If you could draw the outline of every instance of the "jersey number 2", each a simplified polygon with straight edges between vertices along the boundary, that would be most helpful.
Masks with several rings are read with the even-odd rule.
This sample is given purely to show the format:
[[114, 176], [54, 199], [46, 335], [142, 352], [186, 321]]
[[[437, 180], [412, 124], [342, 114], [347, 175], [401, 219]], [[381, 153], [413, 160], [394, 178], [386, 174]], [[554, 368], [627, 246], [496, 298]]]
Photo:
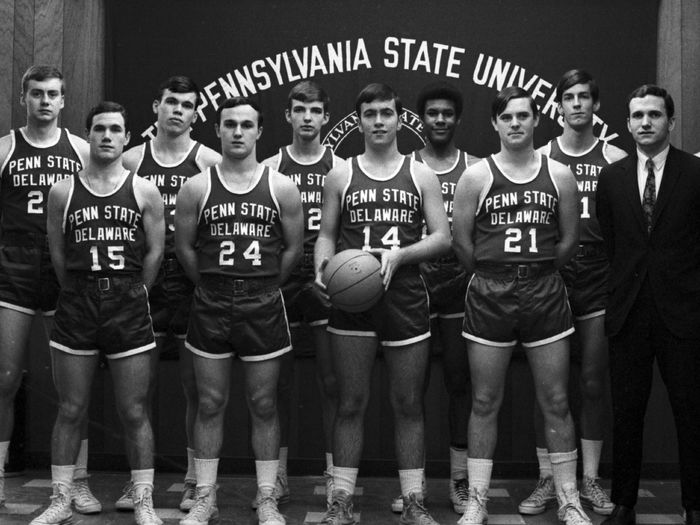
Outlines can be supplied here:
[[43, 209], [42, 202], [43, 204], [44, 194], [40, 191], [35, 190], [28, 193], [27, 212], [29, 214], [43, 214]]

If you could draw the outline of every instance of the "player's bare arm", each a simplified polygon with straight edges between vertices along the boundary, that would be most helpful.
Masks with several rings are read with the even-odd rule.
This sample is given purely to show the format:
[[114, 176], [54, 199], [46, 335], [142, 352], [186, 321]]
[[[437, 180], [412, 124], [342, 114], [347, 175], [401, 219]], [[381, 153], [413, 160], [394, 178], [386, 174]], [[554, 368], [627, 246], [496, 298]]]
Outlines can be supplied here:
[[607, 160], [611, 163], [615, 162], [624, 158], [627, 157], [627, 153], [620, 148], [610, 144], [606, 143], [604, 147], [603, 152]]
[[263, 164], [271, 168], [272, 169], [276, 170], [280, 160], [280, 155], [279, 150], [276, 154], [262, 161]]
[[86, 140], [71, 133], [69, 136], [70, 143], [75, 147], [84, 167], [86, 165], [88, 160], [90, 156], [90, 149], [89, 145]]
[[481, 196], [491, 181], [491, 175], [485, 162], [480, 162], [466, 169], [460, 178], [455, 191], [452, 229], [453, 233], [452, 246], [460, 262], [470, 273], [475, 270], [474, 245], [474, 234], [475, 220]]
[[203, 172], [189, 179], [182, 187], [178, 193], [176, 205], [175, 222], [175, 245], [177, 258], [190, 280], [196, 284], [199, 280], [199, 274], [196, 249], [197, 231], [200, 205], [207, 187], [208, 172]]
[[281, 222], [283, 231], [284, 247], [280, 254], [280, 283], [286, 282], [293, 268], [297, 265], [301, 258], [303, 249], [303, 233], [304, 229], [302, 204], [298, 189], [292, 180], [277, 172], [271, 172], [271, 188], [280, 206]]
[[576, 251], [579, 240], [579, 207], [578, 190], [574, 176], [568, 167], [555, 161], [549, 159], [550, 173], [559, 193], [558, 213], [559, 225], [559, 238], [554, 248], [555, 257], [554, 264], [556, 268], [560, 268], [568, 262]]
[[59, 284], [62, 286], [65, 280], [66, 271], [65, 268], [65, 243], [63, 225], [64, 217], [70, 191], [71, 179], [65, 179], [58, 182], [52, 186], [49, 192], [47, 206], [47, 235], [51, 259]]
[[145, 144], [141, 144], [132, 148], [125, 152], [122, 156], [122, 163], [124, 168], [132, 172], [135, 172], [144, 154]]
[[150, 289], [157, 276], [164, 253], [165, 229], [163, 201], [159, 191], [153, 182], [139, 177], [134, 177], [134, 189], [135, 197], [141, 211], [146, 243], [146, 249], [143, 261], [142, 278], [146, 287]]
[[9, 134], [0, 138], [0, 168], [2, 168], [10, 153], [12, 142], [11, 136]]
[[221, 154], [210, 148], [206, 146], [202, 145], [200, 148], [197, 158], [197, 163], [201, 170], [204, 171], [210, 167], [214, 165], [220, 164], [222, 160]]

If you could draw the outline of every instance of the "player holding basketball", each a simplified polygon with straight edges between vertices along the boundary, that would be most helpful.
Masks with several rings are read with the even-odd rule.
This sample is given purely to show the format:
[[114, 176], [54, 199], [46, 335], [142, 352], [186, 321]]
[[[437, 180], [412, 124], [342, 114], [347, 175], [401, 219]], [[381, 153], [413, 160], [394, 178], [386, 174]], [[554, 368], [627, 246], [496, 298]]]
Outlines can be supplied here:
[[492, 105], [492, 125], [499, 135], [501, 148], [498, 153], [467, 169], [457, 186], [454, 202], [453, 245], [460, 260], [473, 275], [468, 288], [463, 334], [467, 341], [472, 384], [472, 405], [469, 424], [469, 500], [459, 525], [479, 525], [487, 522], [486, 503], [497, 436], [497, 418], [503, 396], [505, 379], [513, 348], [520, 341], [531, 365], [537, 399], [543, 413], [555, 489], [560, 503], [558, 517], [569, 525], [590, 525], [590, 521], [581, 508], [576, 487], [576, 452], [574, 430], [567, 399], [569, 356], [568, 335], [574, 331], [563, 280], [556, 269], [568, 262], [575, 250], [578, 237], [577, 194], [575, 180], [568, 168], [537, 153], [533, 147], [533, 134], [538, 122], [538, 109], [530, 95], [521, 88], [509, 87], [499, 92]]
[[[626, 156], [624, 151], [597, 138], [593, 132], [593, 118], [599, 107], [599, 89], [593, 77], [585, 70], [573, 69], [563, 75], [556, 88], [558, 111], [563, 121], [563, 134], [538, 150], [552, 159], [570, 167], [577, 181], [580, 207], [580, 236], [578, 249], [574, 257], [560, 271], [564, 279], [580, 342], [581, 354], [581, 370], [580, 387], [582, 400], [581, 413], [581, 450], [583, 462], [583, 475], [580, 497], [582, 503], [600, 514], [611, 514], [614, 505], [598, 483], [598, 470], [603, 442], [605, 408], [608, 404], [607, 396], [608, 351], [604, 328], [608, 263], [595, 213], [595, 193], [598, 176], [603, 167]], [[524, 514], [538, 514], [545, 511], [547, 504], [557, 502], [552, 479], [552, 470], [546, 445], [541, 410], [535, 404], [535, 423], [540, 479], [532, 494], [520, 503], [519, 511]]]
[[158, 525], [162, 523], [153, 510], [153, 436], [147, 409], [150, 352], [155, 346], [146, 288], [155, 280], [163, 252], [164, 229], [162, 200], [156, 186], [123, 168], [122, 152], [129, 139], [126, 112], [122, 106], [113, 102], [103, 102], [91, 110], [86, 121], [90, 154], [86, 168], [77, 175], [57, 183], [49, 193], [47, 229], [52, 259], [61, 287], [50, 344], [53, 357], [53, 370], [59, 402], [59, 407], [52, 437], [52, 502], [45, 512], [32, 521], [32, 525], [48, 525], [65, 523], [71, 520], [69, 493], [73, 478], [74, 462], [78, 452], [80, 424], [88, 408], [91, 386], [101, 350], [108, 356], [114, 386], [116, 406], [126, 434], [127, 454], [134, 482], [135, 518], [137, 525]]
[[[50, 66], [32, 66], [23, 75], [20, 102], [26, 109], [26, 125], [0, 138], [0, 327], [0, 453], [0, 508], [4, 503], [4, 468], [14, 423], [13, 402], [21, 381], [24, 360], [34, 315], [41, 310], [47, 337], [51, 330], [59, 287], [50, 259], [46, 237], [46, 201], [52, 184], [79, 172], [88, 156], [88, 146], [85, 141], [58, 127], [58, 118], [64, 106], [64, 81], [60, 70]], [[101, 504], [91, 493], [87, 479], [87, 419], [82, 426], [82, 439], [76, 467], [72, 498], [76, 511], [83, 513], [101, 512]]]
[[[185, 274], [175, 255], [174, 234], [174, 216], [177, 193], [188, 178], [219, 162], [221, 155], [191, 138], [191, 127], [197, 120], [197, 107], [201, 101], [198, 87], [189, 77], [174, 75], [161, 84], [152, 105], [153, 111], [157, 116], [157, 133], [154, 139], [131, 149], [124, 154], [123, 163], [126, 168], [155, 183], [161, 193], [164, 204], [165, 226], [165, 252], [158, 276], [149, 293], [149, 301], [156, 339], [156, 349], [151, 355], [151, 376], [149, 402], [152, 401], [156, 383], [158, 358], [169, 333], [175, 337], [179, 355], [180, 374], [186, 401], [185, 414], [188, 464], [181, 501], [179, 507], [183, 512], [189, 510], [194, 502], [195, 486], [193, 428], [197, 405], [197, 394], [192, 363], [192, 354], [183, 347], [192, 296], [193, 284]], [[127, 486], [124, 495], [114, 504], [119, 511], [133, 509], [133, 480]]]
[[[430, 325], [427, 292], [420, 276], [418, 263], [444, 255], [449, 248], [449, 228], [437, 179], [431, 169], [398, 152], [397, 133], [400, 128], [401, 101], [393, 90], [384, 84], [370, 84], [360, 92], [356, 100], [359, 129], [364, 136], [365, 152], [331, 170], [326, 178], [321, 226], [315, 249], [317, 284], [322, 288], [321, 273], [326, 261], [338, 250], [352, 248], [369, 250], [380, 257], [385, 293], [380, 302], [364, 313], [348, 313], [332, 308], [329, 327], [339, 398], [333, 436], [333, 485], [332, 501], [321, 523], [331, 525], [353, 524], [352, 501], [362, 449], [363, 422], [370, 391], [370, 380], [378, 343], [382, 345], [389, 375], [391, 401], [394, 414], [396, 450], [404, 506], [401, 522], [405, 524], [435, 524], [423, 504], [422, 490], [424, 447], [423, 390], [429, 354]], [[423, 219], [427, 225], [428, 234], [421, 239]]]
[[223, 162], [187, 181], [178, 195], [175, 237], [178, 258], [188, 276], [196, 285], [185, 346], [192, 352], [199, 403], [194, 428], [196, 487], [196, 502], [180, 525], [202, 525], [217, 517], [216, 484], [218, 461], [223, 439], [224, 415], [228, 397], [232, 358], [237, 354], [243, 363], [246, 397], [252, 422], [252, 443], [255, 456], [258, 491], [257, 511], [259, 523], [265, 525], [282, 525], [286, 522], [278, 510], [274, 492], [278, 470], [279, 426], [276, 404], [276, 394], [281, 356], [291, 350], [290, 334], [279, 285], [287, 279], [300, 258], [303, 238], [302, 208], [298, 190], [293, 181], [256, 161], [256, 144], [262, 132], [262, 115], [255, 101], [244, 97], [226, 99], [218, 109], [216, 131], [221, 140]]
[[[329, 337], [327, 330], [329, 309], [318, 296], [314, 285], [315, 275], [313, 260], [313, 252], [320, 225], [323, 183], [325, 176], [340, 160], [331, 150], [321, 144], [320, 133], [330, 116], [328, 95], [317, 83], [307, 80], [296, 84], [289, 93], [285, 116], [292, 129], [292, 144], [280, 149], [278, 153], [263, 162], [269, 166], [290, 178], [296, 184], [301, 196], [304, 215], [304, 240], [302, 261], [292, 272], [282, 289], [291, 328], [299, 327], [303, 321], [311, 328], [317, 361], [317, 379], [322, 396], [321, 400], [326, 451], [326, 497], [330, 499], [331, 491], [332, 444], [331, 440], [332, 428], [337, 402], [337, 393], [331, 359]], [[287, 469], [291, 378], [293, 374], [293, 352], [282, 356], [278, 394], [278, 409], [280, 416], [280, 448], [276, 495], [279, 501], [287, 500], [289, 496]]]

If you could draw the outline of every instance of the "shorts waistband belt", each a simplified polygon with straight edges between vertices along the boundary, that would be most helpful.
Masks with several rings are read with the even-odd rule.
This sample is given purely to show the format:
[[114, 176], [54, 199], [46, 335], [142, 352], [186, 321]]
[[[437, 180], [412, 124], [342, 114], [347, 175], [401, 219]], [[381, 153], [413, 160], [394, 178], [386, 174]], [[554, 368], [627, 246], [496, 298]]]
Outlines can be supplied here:
[[477, 266], [475, 273], [485, 277], [491, 277], [505, 279], [529, 279], [553, 273], [555, 269], [552, 262], [539, 262], [541, 263], [517, 264], [488, 264], [484, 263]]
[[236, 279], [231, 277], [218, 275], [201, 275], [200, 284], [209, 288], [216, 288], [230, 292], [234, 295], [249, 295], [265, 291], [275, 290], [279, 288], [279, 277], [267, 277]]
[[579, 245], [575, 257], [578, 258], [597, 257], [606, 256], [606, 252], [603, 245], [600, 243], [592, 243], [588, 244], [583, 244]]
[[77, 290], [86, 291], [96, 291], [100, 292], [121, 291], [131, 288], [136, 285], [142, 284], [141, 276], [134, 274], [105, 276], [101, 274], [69, 273], [66, 280], [66, 286]]
[[181, 266], [178, 260], [174, 258], [165, 258], [161, 265], [162, 270], [168, 273], [181, 272], [183, 271]]

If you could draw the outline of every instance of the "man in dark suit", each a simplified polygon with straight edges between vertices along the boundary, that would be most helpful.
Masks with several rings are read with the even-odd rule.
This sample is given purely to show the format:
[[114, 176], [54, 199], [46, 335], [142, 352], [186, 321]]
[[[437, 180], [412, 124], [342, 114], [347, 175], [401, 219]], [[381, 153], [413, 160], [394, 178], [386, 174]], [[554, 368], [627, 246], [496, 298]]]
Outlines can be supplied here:
[[643, 85], [628, 96], [628, 128], [637, 145], [635, 154], [602, 169], [597, 190], [597, 213], [611, 264], [606, 325], [610, 349], [610, 369], [614, 420], [612, 498], [616, 508], [603, 525], [634, 525], [642, 456], [644, 415], [652, 383], [653, 365], [656, 358], [668, 393], [677, 429], [680, 462], [682, 498], [687, 524], [700, 525], [700, 159], [670, 146], [670, 132], [674, 126], [674, 105], [671, 96], [659, 86]]

